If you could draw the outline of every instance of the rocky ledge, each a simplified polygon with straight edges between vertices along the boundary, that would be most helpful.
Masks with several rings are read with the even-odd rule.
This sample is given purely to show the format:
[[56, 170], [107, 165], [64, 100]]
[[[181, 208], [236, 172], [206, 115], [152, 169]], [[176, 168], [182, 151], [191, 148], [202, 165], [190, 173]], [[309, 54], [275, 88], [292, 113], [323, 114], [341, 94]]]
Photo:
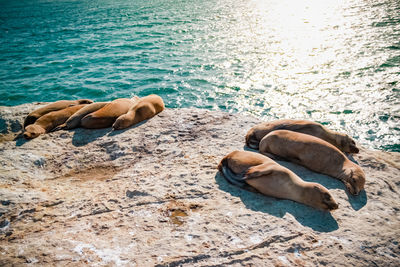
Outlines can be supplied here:
[[244, 150], [244, 135], [250, 127], [259, 122], [254, 118], [220, 112], [195, 109], [168, 109], [150, 120], [122, 131], [81, 129], [53, 132], [29, 141], [19, 137], [24, 117], [41, 104], [27, 104], [14, 107], [0, 107], [0, 202], [0, 265], [56, 265], [80, 266], [84, 264], [102, 266], [312, 266], [320, 265], [337, 266], [399, 266], [400, 219], [399, 214], [400, 154], [363, 149], [353, 158], [364, 170], [367, 177], [366, 190], [356, 197], [347, 194], [341, 182], [287, 162], [279, 162], [291, 169], [305, 180], [319, 182], [330, 190], [339, 204], [339, 209], [331, 213], [321, 211], [287, 200], [280, 200], [240, 189], [227, 183], [216, 168], [222, 157], [233, 150]]

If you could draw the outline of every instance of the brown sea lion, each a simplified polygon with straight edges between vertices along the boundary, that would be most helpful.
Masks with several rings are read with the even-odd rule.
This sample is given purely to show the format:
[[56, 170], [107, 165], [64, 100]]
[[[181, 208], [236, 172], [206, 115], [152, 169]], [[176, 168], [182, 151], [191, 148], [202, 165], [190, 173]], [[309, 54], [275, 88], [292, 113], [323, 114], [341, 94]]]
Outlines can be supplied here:
[[277, 130], [269, 133], [260, 141], [259, 150], [262, 153], [270, 153], [304, 166], [314, 171], [334, 177], [342, 181], [351, 194], [356, 195], [364, 188], [365, 182], [365, 175], [361, 167], [351, 161], [337, 148], [331, 144], [319, 138], [306, 134], [285, 130]]
[[127, 113], [122, 115], [118, 117], [114, 124], [112, 125], [113, 129], [118, 130], [126, 128], [153, 117], [157, 114], [164, 110], [164, 103], [161, 97], [157, 95], [149, 95], [138, 100], [135, 105], [131, 107]]
[[81, 120], [82, 118], [88, 114], [96, 111], [103, 107], [110, 102], [96, 102], [88, 105], [84, 107], [72, 115], [65, 123], [60, 125], [53, 130], [55, 131], [63, 129], [66, 130], [73, 129], [80, 126]]
[[28, 115], [25, 119], [24, 124], [24, 128], [29, 125], [34, 123], [37, 119], [44, 115], [48, 113], [66, 108], [70, 106], [78, 105], [83, 104], [88, 104], [93, 103], [93, 101], [88, 99], [80, 99], [78, 100], [63, 100], [57, 101], [40, 108], [35, 110], [28, 114]]
[[123, 114], [127, 113], [129, 110], [136, 102], [140, 98], [135, 97], [130, 99], [124, 98], [116, 99], [106, 105], [98, 110], [83, 117], [81, 121], [81, 126], [85, 128], [90, 128], [94, 129], [111, 127], [117, 118]]
[[71, 106], [61, 110], [51, 112], [44, 115], [37, 119], [34, 124], [31, 124], [26, 127], [23, 136], [27, 139], [32, 139], [37, 137], [42, 134], [49, 132], [59, 125], [63, 123], [72, 115], [80, 109], [84, 107], [86, 104], [78, 105]]
[[247, 132], [246, 139], [246, 145], [254, 149], [258, 149], [259, 143], [262, 138], [269, 133], [275, 130], [288, 130], [302, 133], [311, 135], [322, 139], [330, 143], [338, 148], [342, 151], [346, 153], [358, 153], [359, 151], [353, 139], [346, 134], [341, 133], [330, 130], [318, 123], [306, 120], [298, 120], [285, 119], [269, 122], [264, 122], [254, 126]]
[[246, 151], [233, 151], [222, 159], [218, 168], [227, 180], [239, 186], [246, 183], [261, 193], [265, 195], [283, 199], [289, 199], [322, 210], [333, 210], [338, 208], [338, 205], [328, 190], [318, 183], [307, 182], [303, 180], [290, 170], [280, 165], [271, 159], [258, 153]]

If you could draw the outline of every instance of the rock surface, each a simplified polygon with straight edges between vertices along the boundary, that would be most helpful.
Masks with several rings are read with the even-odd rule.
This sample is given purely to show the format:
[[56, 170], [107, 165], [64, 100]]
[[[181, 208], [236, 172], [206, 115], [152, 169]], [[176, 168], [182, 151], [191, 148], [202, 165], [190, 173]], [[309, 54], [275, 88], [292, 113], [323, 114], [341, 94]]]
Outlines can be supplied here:
[[339, 204], [339, 209], [331, 213], [324, 212], [287, 200], [279, 200], [243, 190], [231, 185], [218, 173], [217, 166], [222, 157], [233, 150], [244, 150], [244, 135], [251, 126], [258, 123], [257, 119], [220, 112], [194, 109], [168, 109], [150, 120], [122, 131], [77, 129], [46, 134], [30, 141], [18, 137], [24, 117], [40, 104], [28, 104], [14, 107], [0, 107], [0, 266], [21, 265], [56, 265], [80, 266], [84, 264], [99, 266], [312, 266], [320, 265], [337, 266], [399, 266], [400, 219], [399, 215], [400, 154], [363, 149], [354, 158], [364, 170], [367, 177], [366, 189], [358, 198], [347, 194], [341, 182], [287, 162], [280, 162], [308, 181], [317, 181], [329, 189]]

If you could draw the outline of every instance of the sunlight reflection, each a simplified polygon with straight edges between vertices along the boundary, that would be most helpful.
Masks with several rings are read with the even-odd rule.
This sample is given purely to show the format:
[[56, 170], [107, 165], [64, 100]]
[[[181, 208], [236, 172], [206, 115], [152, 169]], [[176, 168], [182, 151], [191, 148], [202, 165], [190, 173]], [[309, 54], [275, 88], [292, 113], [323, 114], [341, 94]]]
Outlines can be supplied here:
[[[222, 31], [226, 36], [219, 45], [226, 48], [230, 56], [230, 60], [219, 63], [218, 67], [223, 70], [226, 83], [223, 89], [219, 88], [217, 92], [221, 94], [225, 92], [234, 95], [235, 108], [238, 112], [251, 114], [265, 119], [284, 118], [306, 118], [328, 123], [334, 128], [348, 131], [354, 136], [358, 136], [351, 127], [356, 118], [362, 118], [368, 115], [370, 111], [364, 113], [365, 101], [359, 101], [361, 91], [370, 102], [382, 98], [381, 92], [375, 91], [376, 87], [366, 88], [367, 77], [362, 81], [352, 73], [356, 70], [373, 65], [374, 58], [364, 58], [359, 56], [365, 37], [355, 32], [352, 26], [358, 21], [343, 12], [344, 1], [319, 1], [315, 0], [299, 1], [292, 0], [276, 1], [253, 0], [247, 3], [236, 13], [223, 16]], [[239, 62], [243, 75], [236, 76], [234, 69], [238, 67]], [[238, 88], [237, 92], [231, 88]]]

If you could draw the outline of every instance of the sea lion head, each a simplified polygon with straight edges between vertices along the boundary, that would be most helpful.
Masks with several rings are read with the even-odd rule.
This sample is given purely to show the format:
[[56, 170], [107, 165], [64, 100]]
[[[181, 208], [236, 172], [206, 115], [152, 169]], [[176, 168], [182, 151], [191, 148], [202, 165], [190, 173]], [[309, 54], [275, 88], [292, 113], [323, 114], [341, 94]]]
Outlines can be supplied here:
[[89, 104], [93, 103], [93, 101], [89, 99], [80, 99], [79, 101], [78, 99], [78, 104]]
[[344, 134], [339, 136], [338, 144], [340, 144], [340, 150], [347, 153], [359, 153], [359, 149], [356, 145], [355, 141], [349, 136], [346, 134]]
[[41, 134], [45, 133], [45, 129], [38, 125], [32, 124], [30, 125], [28, 125], [25, 129], [25, 131], [23, 135], [25, 139], [32, 139], [37, 137]]
[[132, 125], [131, 120], [128, 116], [127, 114], [122, 114], [124, 115], [119, 116], [112, 126], [113, 129], [115, 130], [119, 130], [124, 129]]
[[306, 193], [307, 195], [305, 196], [307, 199], [306, 203], [309, 205], [319, 209], [329, 211], [334, 210], [338, 208], [338, 204], [337, 203], [333, 197], [327, 189], [321, 185], [317, 183], [311, 183], [310, 187], [309, 188]]
[[362, 169], [357, 166], [359, 168], [350, 169], [350, 173], [344, 183], [348, 191], [353, 195], [358, 195], [360, 191], [364, 189], [365, 181], [366, 181], [364, 171], [363, 173]]

